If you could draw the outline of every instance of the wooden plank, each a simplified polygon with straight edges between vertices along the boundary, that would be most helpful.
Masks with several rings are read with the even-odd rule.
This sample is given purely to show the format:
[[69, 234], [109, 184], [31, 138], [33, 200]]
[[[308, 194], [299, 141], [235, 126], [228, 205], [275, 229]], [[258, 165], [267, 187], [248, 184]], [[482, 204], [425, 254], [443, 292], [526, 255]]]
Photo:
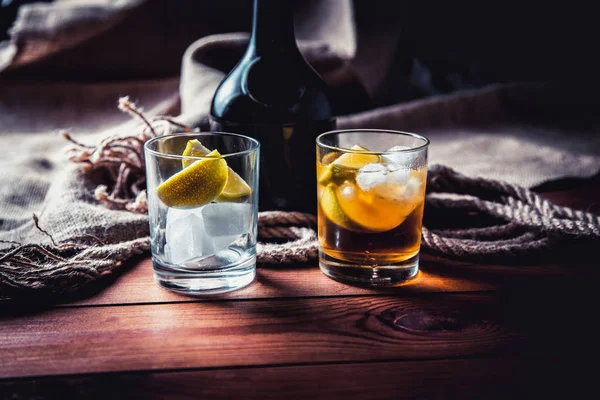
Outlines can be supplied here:
[[252, 301], [208, 302], [129, 306], [58, 308], [37, 314], [3, 319], [0, 323], [0, 377], [13, 377], [117, 371], [201, 368], [282, 364], [479, 357], [491, 355], [572, 353], [578, 346], [589, 345], [585, 338], [592, 333], [592, 291], [578, 289], [572, 293], [535, 291], [508, 295], [474, 294], [395, 297], [347, 297]]
[[[363, 295], [394, 292], [399, 293], [421, 292], [474, 291], [491, 290], [499, 287], [502, 282], [515, 281], [508, 278], [510, 270], [500, 268], [496, 269], [497, 274], [489, 273], [487, 278], [480, 280], [465, 276], [464, 271], [478, 268], [468, 264], [462, 264], [463, 274], [460, 273], [461, 267], [454, 268], [458, 276], [447, 274], [448, 261], [437, 261], [433, 258], [422, 262], [421, 273], [413, 280], [401, 286], [390, 289], [371, 289], [348, 285], [332, 280], [323, 274], [316, 265], [274, 266], [258, 266], [257, 277], [253, 283], [244, 289], [207, 298], [213, 300], [270, 298], [357, 295]], [[138, 262], [112, 282], [107, 282], [106, 287], [95, 295], [67, 303], [73, 305], [129, 304], [198, 301], [195, 298], [174, 293], [159, 287], [154, 281], [152, 274], [152, 261], [147, 258]], [[561, 268], [535, 268], [515, 270], [514, 273], [528, 275], [540, 278], [552, 273], [561, 275]], [[504, 275], [503, 279], [497, 275]], [[496, 275], [495, 279], [490, 275]]]
[[[501, 358], [368, 363], [293, 366], [153, 373], [118, 374], [15, 380], [0, 382], [0, 392], [8, 399], [32, 398], [39, 399], [67, 398], [72, 399], [187, 399], [191, 398], [230, 399], [368, 399], [372, 400], [385, 399], [514, 399], [537, 398], [541, 395], [547, 395], [551, 398], [585, 398], [586, 382], [578, 375], [583, 368], [573, 368], [562, 364], [564, 360], [549, 357], [541, 359], [505, 359]], [[591, 379], [586, 387], [592, 387]]]
[[[203, 300], [261, 299], [274, 298], [294, 298], [349, 295], [375, 295], [448, 292], [464, 292], [497, 290], [518, 285], [537, 285], [543, 282], [559, 279], [576, 279], [587, 273], [588, 279], [599, 274], [587, 266], [567, 265], [491, 265], [453, 261], [426, 254], [422, 257], [420, 273], [412, 280], [402, 285], [388, 289], [358, 287], [337, 282], [325, 276], [316, 265], [274, 266], [258, 266], [256, 280], [249, 286], [240, 290], [224, 294], [207, 297]], [[95, 294], [84, 293], [80, 298], [62, 305], [104, 305], [198, 301], [198, 298], [186, 296], [171, 292], [160, 287], [153, 280], [151, 260], [147, 258], [139, 261], [111, 281], [105, 281]]]

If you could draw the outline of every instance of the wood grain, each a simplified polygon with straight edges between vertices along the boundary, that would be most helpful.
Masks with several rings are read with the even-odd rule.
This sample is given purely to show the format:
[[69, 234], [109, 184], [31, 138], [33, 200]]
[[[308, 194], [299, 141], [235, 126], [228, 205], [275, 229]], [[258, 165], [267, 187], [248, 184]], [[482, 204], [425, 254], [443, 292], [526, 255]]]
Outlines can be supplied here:
[[494, 358], [480, 359], [392, 362], [248, 368], [157, 373], [118, 374], [19, 380], [0, 382], [0, 392], [8, 399], [32, 398], [39, 399], [67, 398], [72, 399], [191, 399], [299, 399], [450, 399], [530, 399], [545, 395], [549, 398], [585, 398], [584, 393], [592, 384], [590, 380], [587, 386], [579, 374], [584, 369], [565, 365], [564, 360], [550, 357], [538, 359], [519, 358], [515, 359]]
[[155, 305], [58, 308], [38, 314], [0, 320], [0, 376], [9, 377], [118, 371], [228, 367], [313, 363], [482, 357], [493, 355], [546, 355], [550, 348], [554, 356], [587, 344], [585, 335], [595, 331], [589, 327], [593, 319], [584, 319], [594, 302], [589, 298], [582, 298], [575, 292], [563, 297], [553, 292], [527, 292], [495, 295], [481, 293], [423, 296], [341, 297], [304, 299], [203, 302]]
[[[536, 265], [494, 265], [462, 262], [454, 261], [423, 253], [418, 275], [410, 281], [394, 288], [367, 288], [343, 284], [326, 277], [316, 265], [292, 266], [258, 266], [256, 280], [249, 286], [240, 290], [224, 294], [204, 297], [204, 301], [216, 301], [240, 299], [297, 298], [360, 295], [404, 295], [420, 293], [476, 292], [498, 290], [522, 286], [534, 286], [558, 280], [598, 279], [600, 273], [598, 269], [587, 263], [579, 265], [542, 264]], [[150, 258], [139, 259], [133, 266], [126, 266], [122, 274], [100, 284], [94, 293], [87, 292], [81, 293], [78, 299], [68, 299], [62, 306], [102, 305], [183, 302], [198, 301], [198, 298], [178, 294], [159, 287], [153, 280], [152, 265]]]

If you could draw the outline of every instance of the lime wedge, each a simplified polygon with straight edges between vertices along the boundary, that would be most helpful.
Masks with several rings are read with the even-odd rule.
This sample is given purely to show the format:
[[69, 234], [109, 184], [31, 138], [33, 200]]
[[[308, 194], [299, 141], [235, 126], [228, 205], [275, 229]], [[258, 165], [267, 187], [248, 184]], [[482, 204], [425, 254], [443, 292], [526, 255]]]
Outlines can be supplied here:
[[[228, 177], [226, 186], [221, 193], [214, 201], [221, 202], [236, 201], [252, 194], [252, 189], [238, 174], [229, 167], [228, 168]], [[210, 153], [210, 150], [204, 146], [201, 142], [196, 139], [188, 141], [185, 149], [182, 155], [192, 157], [203, 157]], [[185, 158], [181, 161], [184, 168], [185, 168], [192, 164], [195, 160], [192, 158]]]
[[158, 186], [156, 190], [159, 198], [164, 204], [170, 207], [198, 207], [209, 203], [219, 196], [227, 184], [228, 174], [228, 169], [227, 164], [218, 151], [214, 150], [205, 156], [210, 158], [205, 158], [194, 162], [186, 168], [175, 174]]
[[338, 191], [334, 184], [328, 184], [327, 186], [319, 191], [319, 198], [320, 208], [328, 220], [348, 230], [355, 232], [367, 232], [367, 231], [355, 223], [346, 215], [341, 207]]
[[326, 185], [331, 182], [338, 184], [340, 184], [347, 180], [354, 180], [358, 170], [368, 164], [381, 162], [381, 157], [373, 154], [367, 154], [361, 153], [370, 151], [366, 148], [358, 145], [354, 145], [349, 149], [356, 152], [346, 152], [325, 167], [317, 178], [319, 184]]
[[321, 209], [327, 218], [327, 219], [336, 224], [344, 228], [349, 229], [350, 227], [350, 222], [347, 216], [342, 211], [337, 198], [335, 191], [335, 187], [333, 184], [329, 184], [324, 188], [320, 194], [320, 198], [319, 200]]

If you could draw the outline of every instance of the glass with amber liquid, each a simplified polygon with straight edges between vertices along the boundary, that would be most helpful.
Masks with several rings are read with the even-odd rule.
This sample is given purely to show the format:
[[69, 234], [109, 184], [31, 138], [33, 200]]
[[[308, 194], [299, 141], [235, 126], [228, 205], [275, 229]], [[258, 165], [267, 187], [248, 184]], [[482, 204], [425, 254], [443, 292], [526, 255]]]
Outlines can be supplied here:
[[427, 156], [429, 140], [422, 136], [405, 132], [363, 129], [327, 132], [317, 137], [317, 190], [318, 212], [319, 263], [321, 269], [327, 276], [340, 281], [378, 286], [390, 286], [399, 284], [414, 277], [419, 270], [419, 256], [427, 172]]

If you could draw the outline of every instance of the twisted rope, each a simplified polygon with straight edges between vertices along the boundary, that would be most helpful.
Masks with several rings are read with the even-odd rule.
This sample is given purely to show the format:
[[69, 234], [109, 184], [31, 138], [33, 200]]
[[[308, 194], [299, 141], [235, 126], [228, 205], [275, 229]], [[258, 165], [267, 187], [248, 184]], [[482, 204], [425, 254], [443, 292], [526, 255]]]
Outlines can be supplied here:
[[83, 243], [66, 243], [47, 245], [28, 244], [24, 245], [13, 243], [11, 247], [0, 251], [0, 301], [15, 299], [25, 299], [36, 295], [57, 296], [72, 292], [103, 276], [108, 275], [121, 266], [123, 261], [150, 249], [150, 239], [145, 237], [126, 242], [111, 244], [94, 245]]
[[[600, 239], [600, 216], [571, 208], [556, 205], [524, 187], [500, 181], [467, 177], [445, 166], [435, 165], [430, 167], [427, 187], [428, 193], [426, 207], [435, 208], [449, 214], [458, 209], [469, 212], [476, 212], [499, 219], [504, 222], [482, 228], [442, 229], [430, 230], [423, 228], [422, 245], [426, 250], [449, 257], [470, 259], [495, 260], [506, 258], [526, 257], [540, 254], [566, 242]], [[437, 196], [444, 193], [458, 195], [452, 198]]]
[[442, 192], [474, 196], [478, 199], [462, 199], [463, 202], [470, 201], [469, 208], [479, 211], [486, 211], [495, 216], [504, 217], [527, 226], [543, 228], [548, 231], [557, 231], [562, 234], [569, 235], [580, 235], [592, 237], [600, 237], [600, 216], [566, 207], [555, 205], [537, 194], [521, 186], [500, 181], [480, 178], [473, 178], [460, 174], [448, 167], [439, 165], [435, 165], [430, 168], [428, 183], [428, 192]]
[[[258, 226], [258, 237], [259, 241], [257, 248], [258, 262], [270, 264], [295, 263], [303, 263], [317, 258], [318, 254], [318, 244], [316, 230], [316, 217], [311, 214], [296, 212], [268, 211], [259, 213]], [[285, 240], [285, 243], [273, 243], [273, 241]], [[267, 241], [265, 244], [261, 241]]]
[[[500, 219], [496, 224], [483, 227], [429, 229], [424, 226], [422, 232], [422, 249], [454, 259], [475, 259], [485, 261], [498, 261], [538, 255], [563, 242], [600, 239], [600, 216], [571, 208], [556, 205], [533, 192], [520, 186], [500, 181], [467, 177], [445, 166], [435, 165], [430, 167], [428, 174], [426, 209], [435, 209], [443, 219], [459, 212], [466, 214], [475, 212]], [[288, 243], [263, 246], [259, 252], [259, 261], [270, 263], [301, 262], [316, 258], [318, 245], [315, 230], [307, 229], [300, 231], [289, 225], [315, 226], [314, 217], [310, 214], [270, 212], [259, 215], [259, 239], [288, 239]]]

